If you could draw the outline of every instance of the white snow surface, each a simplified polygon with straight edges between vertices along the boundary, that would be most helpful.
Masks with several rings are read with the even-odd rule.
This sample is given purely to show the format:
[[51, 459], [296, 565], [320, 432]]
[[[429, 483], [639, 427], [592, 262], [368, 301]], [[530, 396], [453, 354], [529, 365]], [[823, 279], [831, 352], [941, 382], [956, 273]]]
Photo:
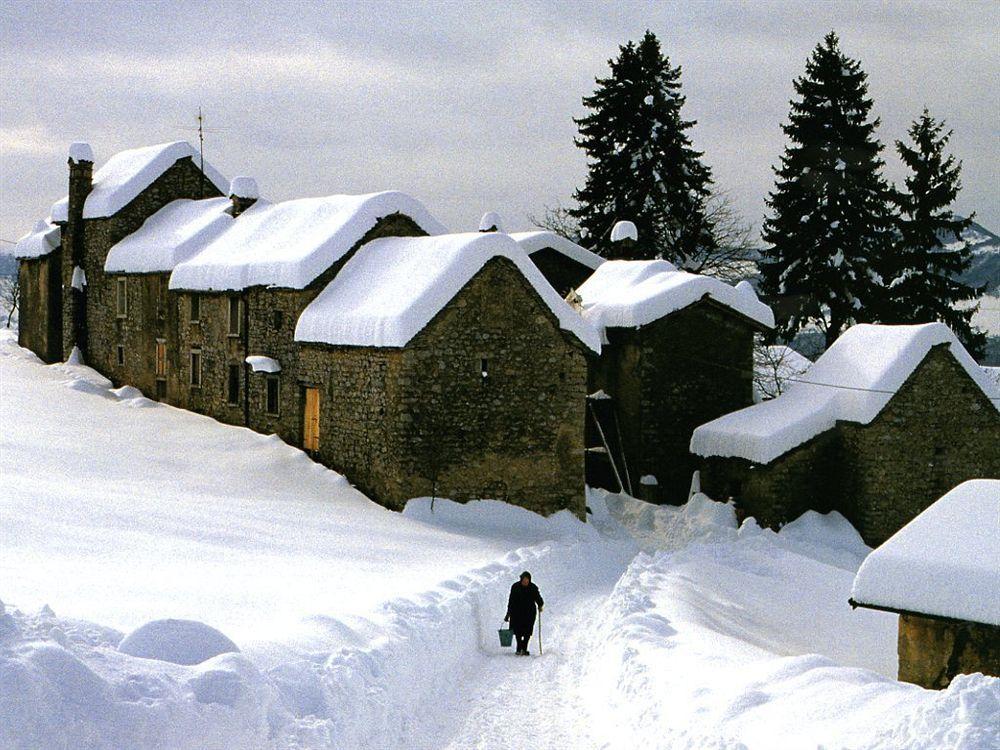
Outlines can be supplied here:
[[238, 647], [226, 636], [218, 630], [198, 621], [173, 619], [163, 619], [146, 623], [124, 637], [118, 646], [118, 652], [145, 659], [153, 659], [181, 665], [196, 665], [224, 653], [239, 652]]
[[852, 597], [857, 603], [1000, 626], [1000, 479], [978, 479], [965, 482], [950, 491], [916, 517], [868, 556], [859, 570], [852, 589]]
[[272, 203], [261, 199], [241, 214], [228, 229], [191, 259], [178, 265], [171, 276], [170, 288], [206, 291], [240, 290], [253, 286], [263, 286], [302, 289], [339, 260], [373, 228], [380, 219], [398, 213], [406, 215], [428, 234], [435, 235], [447, 231], [419, 201], [401, 192], [388, 191], [363, 195], [337, 195]]
[[86, 161], [93, 162], [94, 158], [93, 150], [88, 142], [74, 142], [70, 144], [68, 152], [68, 158], [76, 162]]
[[775, 326], [772, 310], [757, 299], [755, 294], [749, 294], [715, 278], [679, 271], [669, 262], [662, 260], [641, 261], [611, 260], [601, 264], [595, 271], [576, 291], [582, 300], [583, 317], [602, 330], [611, 327], [637, 327], [645, 325], [691, 305], [707, 297], [769, 328]]
[[636, 225], [630, 221], [618, 221], [612, 229], [610, 238], [612, 242], [616, 242], [628, 239], [635, 241], [638, 239], [638, 233]]
[[259, 189], [255, 178], [248, 176], [236, 176], [231, 181], [228, 195], [248, 199], [256, 199], [260, 198]]
[[257, 372], [276, 373], [281, 371], [280, 363], [275, 359], [261, 355], [250, 355], [245, 358], [245, 362], [250, 365], [253, 372]]
[[511, 233], [510, 236], [530, 255], [543, 249], [550, 248], [581, 264], [594, 270], [605, 261], [602, 257], [562, 236], [547, 230], [537, 230], [524, 232]]
[[480, 219], [479, 228], [479, 232], [495, 231], [504, 232], [504, 223], [502, 217], [496, 212], [491, 211], [484, 214]]
[[600, 342], [597, 332], [585, 321], [554, 291], [517, 243], [502, 232], [475, 232], [424, 237], [390, 237], [373, 240], [361, 247], [320, 294], [300, 315], [295, 332], [296, 341], [353, 346], [403, 347], [493, 258], [505, 258], [512, 261], [556, 317], [560, 325], [591, 349], [600, 351]]
[[764, 465], [830, 428], [839, 420], [867, 424], [877, 416], [935, 345], [946, 344], [957, 361], [1000, 411], [1000, 396], [996, 387], [971, 357], [948, 327], [940, 323], [916, 325], [888, 325], [858, 324], [843, 333], [797, 382], [788, 384], [787, 390], [776, 398], [730, 413], [695, 429], [690, 446], [693, 453], [704, 456], [740, 457]]
[[[177, 161], [184, 158], [192, 158], [196, 166], [200, 166], [199, 152], [186, 141], [177, 141], [123, 151], [113, 156], [93, 174], [93, 189], [86, 198], [83, 209], [83, 218], [98, 218], [112, 216], [127, 205]], [[230, 183], [208, 163], [204, 162], [205, 177], [223, 193]], [[51, 207], [52, 221], [66, 221], [68, 217], [68, 198], [64, 197]]]
[[128, 235], [111, 248], [105, 261], [105, 271], [109, 273], [147, 273], [172, 271], [178, 264], [192, 257], [228, 228], [234, 220], [226, 211], [231, 204], [228, 198], [218, 197], [204, 200], [180, 199], [169, 203], [147, 219], [138, 230]]
[[43, 257], [48, 255], [61, 245], [61, 231], [59, 227], [45, 220], [39, 220], [31, 232], [26, 233], [16, 243], [13, 250], [14, 257], [18, 259], [33, 259]]
[[71, 282], [71, 287], [79, 291], [83, 291], [87, 284], [86, 275], [84, 269], [79, 266], [75, 266], [72, 273]]
[[[503, 503], [413, 499], [401, 515], [374, 506], [337, 476], [276, 440], [145, 400], [134, 388], [116, 389], [86, 367], [42, 364], [0, 332], [0, 514], [0, 748], [299, 750], [381, 748], [416, 750], [714, 749], [991, 750], [1000, 744], [1000, 679], [959, 675], [945, 691], [930, 691], [895, 681], [896, 616], [846, 604], [856, 569], [869, 550], [842, 516], [808, 513], [776, 534], [748, 521], [738, 529], [733, 508], [696, 494], [684, 507], [652, 506], [624, 496], [588, 491], [589, 524], [562, 512], [547, 519]], [[167, 617], [208, 624], [240, 649], [190, 666], [122, 653], [123, 632]], [[547, 602], [530, 658], [517, 658], [496, 643], [509, 587], [523, 568], [531, 571]], [[204, 629], [194, 626], [157, 655], [205, 647]]]

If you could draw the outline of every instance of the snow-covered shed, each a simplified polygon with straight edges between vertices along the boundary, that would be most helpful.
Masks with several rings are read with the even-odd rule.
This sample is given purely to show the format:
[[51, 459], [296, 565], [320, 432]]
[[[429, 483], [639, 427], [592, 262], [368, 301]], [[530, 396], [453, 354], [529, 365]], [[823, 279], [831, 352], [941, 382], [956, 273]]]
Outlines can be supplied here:
[[[769, 307], [758, 300], [750, 284], [729, 285], [717, 279], [681, 271], [665, 260], [643, 261], [610, 260], [602, 263], [576, 291], [575, 300], [584, 319], [596, 326], [605, 342], [601, 355], [591, 361], [590, 392], [603, 391], [611, 399], [591, 400], [588, 406], [588, 482], [617, 491], [619, 486], [656, 502], [685, 502], [695, 462], [687, 447], [695, 426], [753, 403], [753, 334], [773, 327], [774, 321]], [[641, 476], [654, 477], [655, 482], [638, 483]]]
[[973, 479], [960, 484], [919, 514], [866, 558], [855, 577], [850, 604], [900, 614], [898, 635], [899, 679], [931, 688], [945, 688], [957, 674], [979, 672], [1000, 677], [1000, 479]]
[[862, 324], [850, 328], [794, 383], [778, 397], [726, 415], [698, 427], [691, 438], [691, 451], [705, 459], [702, 475], [704, 491], [717, 498], [734, 497], [743, 510], [767, 525], [781, 525], [808, 510], [839, 510], [852, 521], [869, 544], [882, 543], [949, 487], [976, 476], [1000, 476], [1000, 393], [946, 325], [933, 324], [894, 326]]
[[544, 230], [526, 231], [509, 234], [523, 249], [553, 287], [563, 297], [580, 286], [604, 261], [600, 256], [570, 240], [554, 232]]
[[458, 499], [495, 496], [547, 514], [565, 508], [583, 515], [583, 437], [587, 354], [601, 350], [597, 332], [554, 291], [517, 243], [504, 233], [495, 232], [376, 239], [363, 245], [301, 314], [294, 337], [302, 346], [299, 379], [308, 383], [306, 401], [315, 416], [306, 415], [308, 446], [324, 461], [344, 472], [362, 488], [393, 507], [410, 497], [436, 494]]
[[46, 220], [39, 220], [33, 229], [20, 238], [14, 246], [13, 255], [18, 261], [19, 286], [20, 294], [18, 308], [19, 317], [18, 336], [19, 345], [33, 351], [44, 361], [51, 363], [62, 360], [62, 261], [61, 228]]

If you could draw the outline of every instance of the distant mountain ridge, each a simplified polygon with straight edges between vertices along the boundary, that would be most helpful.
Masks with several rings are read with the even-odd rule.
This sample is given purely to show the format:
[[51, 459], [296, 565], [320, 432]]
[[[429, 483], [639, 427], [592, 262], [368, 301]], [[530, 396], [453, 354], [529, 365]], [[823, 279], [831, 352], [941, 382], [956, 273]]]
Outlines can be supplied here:
[[1000, 291], [1000, 237], [974, 221], [962, 235], [962, 241], [967, 242], [972, 250], [973, 256], [970, 268], [963, 274], [959, 278], [962, 282], [975, 287], [985, 286], [985, 293], [995, 294]]

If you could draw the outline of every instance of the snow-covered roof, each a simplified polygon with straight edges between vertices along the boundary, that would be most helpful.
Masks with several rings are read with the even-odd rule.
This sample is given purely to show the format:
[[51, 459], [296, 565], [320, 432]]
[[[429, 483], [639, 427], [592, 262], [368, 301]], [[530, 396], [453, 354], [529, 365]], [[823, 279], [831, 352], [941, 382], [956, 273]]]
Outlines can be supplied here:
[[502, 257], [511, 260], [557, 318], [561, 328], [570, 332], [591, 349], [600, 351], [598, 333], [568, 306], [551, 287], [520, 247], [507, 234], [475, 232], [424, 237], [397, 237], [377, 239], [361, 247], [313, 302], [302, 312], [294, 335], [297, 341], [353, 346], [403, 347], [493, 258]]
[[558, 234], [545, 230], [511, 233], [510, 236], [530, 255], [543, 249], [550, 248], [591, 269], [595, 269], [605, 261], [602, 257]]
[[339, 260], [383, 218], [398, 213], [406, 215], [428, 234], [441, 234], [447, 230], [415, 199], [397, 190], [363, 195], [337, 195], [272, 203], [261, 199], [241, 214], [228, 229], [192, 258], [178, 265], [171, 276], [170, 288], [209, 291], [239, 290], [258, 285], [299, 289], [304, 288]]
[[245, 357], [245, 362], [250, 365], [252, 372], [276, 373], [281, 371], [280, 363], [275, 359], [261, 355], [253, 355]]
[[697, 302], [707, 297], [770, 329], [775, 324], [771, 308], [759, 301], [750, 284], [733, 287], [718, 279], [677, 270], [672, 264], [664, 260], [642, 261], [613, 260], [603, 262], [587, 280], [576, 290], [582, 300], [583, 316], [601, 329], [612, 327], [638, 327], [652, 322]]
[[831, 428], [839, 421], [868, 424], [877, 416], [926, 356], [933, 346], [946, 343], [957, 361], [1000, 411], [998, 389], [971, 357], [948, 327], [941, 323], [899, 326], [860, 324], [849, 329], [799, 378], [778, 397], [725, 415], [694, 430], [690, 446], [693, 453], [704, 456], [740, 457], [756, 463], [765, 464]]
[[1000, 626], [1000, 479], [975, 479], [963, 483], [950, 491], [906, 525], [865, 559], [854, 581], [851, 597], [854, 603]]
[[39, 220], [32, 231], [22, 236], [15, 245], [13, 251], [14, 257], [18, 259], [33, 259], [43, 257], [49, 254], [59, 247], [61, 243], [61, 231], [59, 227], [44, 220]]
[[982, 369], [986, 374], [996, 385], [999, 390], [1000, 388], [1000, 367], [992, 366], [983, 366]]
[[147, 219], [137, 231], [127, 236], [111, 248], [106, 259], [104, 270], [109, 273], [148, 273], [172, 271], [176, 265], [192, 257], [229, 227], [235, 220], [226, 212], [231, 204], [229, 199], [220, 197], [200, 200], [182, 199], [172, 201]]
[[[188, 157], [194, 158], [195, 164], [200, 165], [198, 151], [186, 141], [178, 141], [122, 151], [113, 156], [93, 174], [93, 188], [86, 199], [83, 210], [83, 218], [96, 218], [112, 216], [127, 205], [178, 160]], [[206, 161], [204, 168], [205, 176], [223, 193], [230, 183]], [[64, 197], [52, 206], [51, 215], [53, 221], [66, 221], [68, 217], [68, 198]]]

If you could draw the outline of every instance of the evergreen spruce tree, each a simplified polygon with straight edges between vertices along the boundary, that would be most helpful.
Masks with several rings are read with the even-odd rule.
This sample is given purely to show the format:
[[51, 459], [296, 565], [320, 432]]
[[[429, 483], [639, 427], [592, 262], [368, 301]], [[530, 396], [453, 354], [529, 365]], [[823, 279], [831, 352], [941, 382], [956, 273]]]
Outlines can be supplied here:
[[877, 320], [886, 310], [888, 293], [881, 275], [892, 251], [893, 231], [890, 189], [882, 174], [881, 144], [875, 134], [879, 119], [869, 119], [873, 101], [867, 96], [866, 76], [858, 63], [841, 52], [837, 35], [831, 32], [817, 45], [806, 65], [806, 74], [793, 82], [797, 98], [792, 101], [788, 123], [781, 127], [790, 141], [775, 172], [776, 182], [767, 202], [770, 213], [763, 224], [763, 238], [767, 244], [762, 261], [763, 292], [773, 298], [787, 297], [785, 316], [779, 323], [779, 334], [787, 338], [808, 324], [816, 324], [824, 331], [827, 347], [853, 322]]
[[582, 100], [591, 113], [576, 121], [580, 135], [576, 142], [588, 155], [589, 170], [584, 187], [574, 193], [578, 206], [569, 212], [580, 224], [582, 241], [597, 252], [617, 251], [621, 257], [622, 247], [608, 247], [611, 228], [620, 220], [633, 221], [638, 229], [639, 241], [627, 249], [627, 257], [644, 259], [665, 258], [685, 268], [691, 259], [716, 247], [711, 222], [705, 214], [712, 181], [710, 169], [701, 162], [702, 153], [694, 150], [687, 132], [696, 122], [682, 119], [681, 111], [686, 99], [681, 93], [681, 67], [671, 67], [656, 36], [648, 30], [638, 45], [631, 41], [620, 49], [619, 58], [609, 61], [611, 77], [597, 80], [596, 92]]
[[971, 264], [971, 249], [961, 238], [962, 232], [972, 224], [972, 216], [964, 219], [955, 216], [950, 209], [960, 189], [961, 163], [944, 151], [952, 134], [925, 109], [908, 131], [911, 143], [896, 141], [896, 150], [911, 174], [905, 179], [905, 190], [893, 193], [897, 208], [897, 247], [888, 281], [893, 304], [885, 318], [886, 322], [902, 323], [945, 322], [974, 354], [979, 356], [985, 347], [986, 335], [970, 325], [975, 308], [956, 310], [954, 304], [975, 299], [979, 291], [954, 279]]

